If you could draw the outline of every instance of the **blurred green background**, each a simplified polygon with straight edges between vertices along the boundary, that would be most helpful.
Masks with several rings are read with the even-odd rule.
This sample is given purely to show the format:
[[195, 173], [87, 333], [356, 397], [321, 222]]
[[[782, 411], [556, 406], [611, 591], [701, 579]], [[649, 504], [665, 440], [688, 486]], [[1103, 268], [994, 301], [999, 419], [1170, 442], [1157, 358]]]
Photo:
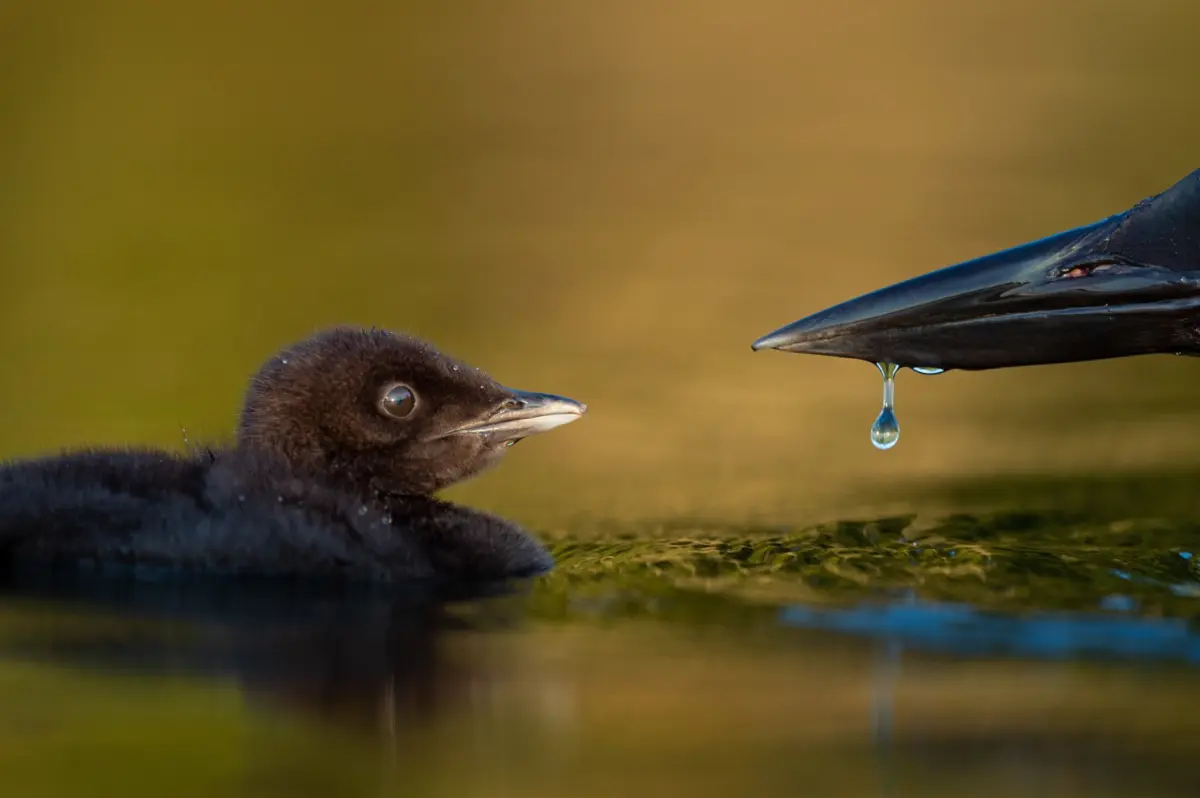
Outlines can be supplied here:
[[564, 2], [452, 3], [17, 2], [0, 7], [0, 455], [16, 456], [87, 443], [182, 444], [181, 425], [193, 439], [229, 436], [247, 377], [277, 348], [328, 323], [373, 324], [417, 333], [518, 387], [565, 393], [590, 403], [586, 421], [518, 448], [501, 469], [454, 493], [461, 500], [549, 525], [574, 517], [792, 517], [831, 513], [964, 474], [1132, 471], [1197, 461], [1196, 363], [1169, 358], [899, 380], [900, 446], [881, 454], [866, 439], [881, 390], [872, 366], [749, 351], [750, 340], [784, 322], [884, 283], [1118, 212], [1194, 169], [1200, 78], [1192, 48], [1200, 7], [1186, 2], [961, 3], [944, 0], [884, 4]]

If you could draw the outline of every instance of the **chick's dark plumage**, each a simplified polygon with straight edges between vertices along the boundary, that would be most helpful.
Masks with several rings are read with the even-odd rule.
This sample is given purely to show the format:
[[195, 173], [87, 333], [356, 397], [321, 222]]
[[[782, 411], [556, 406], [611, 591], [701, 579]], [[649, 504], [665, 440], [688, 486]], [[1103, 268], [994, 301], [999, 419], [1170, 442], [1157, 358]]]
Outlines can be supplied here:
[[[278, 454], [295, 469], [321, 474], [332, 483], [361, 492], [428, 494], [475, 475], [495, 463], [505, 449], [484, 436], [446, 434], [513, 402], [513, 393], [482, 371], [444, 355], [423, 341], [382, 331], [337, 328], [290, 347], [266, 363], [250, 383], [239, 426], [239, 447]], [[409, 415], [398, 419], [380, 411], [381, 393], [393, 385], [405, 385], [414, 393], [414, 405]]]
[[507, 389], [482, 371], [445, 356], [423, 341], [383, 331], [338, 327], [288, 348], [264, 365], [248, 388], [235, 445], [181, 456], [156, 450], [95, 450], [14, 462], [0, 470], [0, 554], [11, 567], [132, 568], [136, 573], [178, 569], [223, 573], [322, 576], [379, 581], [484, 581], [537, 574], [553, 566], [547, 551], [523, 530], [505, 520], [432, 498], [430, 493], [474, 475], [497, 462], [511, 442], [578, 417], [585, 407], [564, 398]]

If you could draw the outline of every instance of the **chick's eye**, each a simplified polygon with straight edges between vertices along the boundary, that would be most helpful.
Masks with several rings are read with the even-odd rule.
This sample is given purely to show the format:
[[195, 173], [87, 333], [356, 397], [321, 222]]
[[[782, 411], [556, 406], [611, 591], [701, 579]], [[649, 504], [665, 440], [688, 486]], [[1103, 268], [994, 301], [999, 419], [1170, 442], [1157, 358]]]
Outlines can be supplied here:
[[396, 418], [402, 418], [411, 414], [416, 404], [416, 396], [413, 390], [405, 385], [393, 385], [385, 390], [380, 400], [380, 408], [386, 415]]

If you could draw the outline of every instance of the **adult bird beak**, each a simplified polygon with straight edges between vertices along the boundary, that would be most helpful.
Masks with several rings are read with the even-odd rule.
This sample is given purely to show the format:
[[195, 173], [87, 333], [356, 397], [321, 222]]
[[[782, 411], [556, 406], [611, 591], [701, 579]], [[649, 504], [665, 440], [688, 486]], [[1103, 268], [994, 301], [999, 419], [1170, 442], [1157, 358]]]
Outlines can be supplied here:
[[1107, 219], [888, 286], [798, 320], [756, 340], [752, 348], [826, 355], [925, 368], [977, 370], [1101, 359], [1162, 352], [1200, 353], [1200, 170], [1196, 170], [1169, 189]]
[[514, 441], [576, 421], [586, 412], [588, 406], [572, 399], [551, 394], [530, 392], [509, 389], [511, 396], [499, 409], [481, 421], [457, 429], [451, 434], [486, 434], [498, 441]]

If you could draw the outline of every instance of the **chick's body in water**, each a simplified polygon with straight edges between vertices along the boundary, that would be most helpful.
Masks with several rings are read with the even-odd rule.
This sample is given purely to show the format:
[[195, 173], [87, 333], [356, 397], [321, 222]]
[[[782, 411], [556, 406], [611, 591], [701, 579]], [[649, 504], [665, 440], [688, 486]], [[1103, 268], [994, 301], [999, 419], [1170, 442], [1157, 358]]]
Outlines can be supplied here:
[[519, 527], [497, 517], [435, 499], [430, 494], [494, 466], [513, 441], [577, 419], [587, 408], [567, 398], [507, 389], [483, 372], [448, 357], [418, 339], [383, 331], [339, 327], [292, 346], [267, 362], [249, 384], [235, 445], [186, 455], [153, 450], [93, 450], [11, 463], [0, 470], [0, 555], [11, 568], [132, 569], [136, 572], [172, 570], [265, 575], [322, 576], [393, 583], [420, 580], [459, 582], [489, 581], [544, 572], [554, 563], [543, 547]]

